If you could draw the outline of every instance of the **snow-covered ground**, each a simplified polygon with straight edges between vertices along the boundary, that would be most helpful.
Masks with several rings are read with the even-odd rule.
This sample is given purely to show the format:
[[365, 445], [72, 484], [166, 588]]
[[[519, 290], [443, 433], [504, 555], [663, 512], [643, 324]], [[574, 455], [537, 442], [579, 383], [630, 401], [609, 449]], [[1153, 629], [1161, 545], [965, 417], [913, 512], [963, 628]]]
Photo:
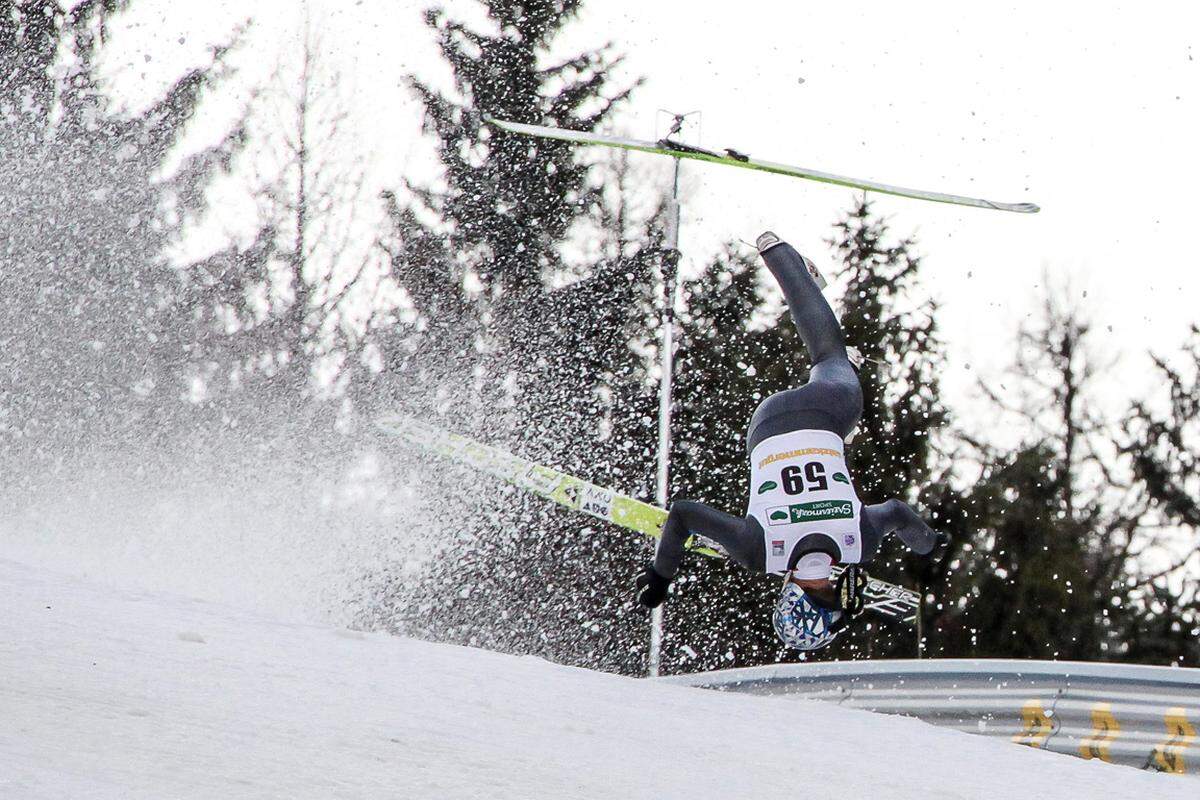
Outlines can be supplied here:
[[477, 650], [277, 620], [258, 613], [169, 594], [127, 590], [0, 559], [0, 798], [425, 798], [492, 797], [685, 798], [781, 797], [933, 800], [937, 798], [1196, 798], [1195, 782], [1061, 756], [890, 717], [814, 702], [718, 693], [608, 675]]

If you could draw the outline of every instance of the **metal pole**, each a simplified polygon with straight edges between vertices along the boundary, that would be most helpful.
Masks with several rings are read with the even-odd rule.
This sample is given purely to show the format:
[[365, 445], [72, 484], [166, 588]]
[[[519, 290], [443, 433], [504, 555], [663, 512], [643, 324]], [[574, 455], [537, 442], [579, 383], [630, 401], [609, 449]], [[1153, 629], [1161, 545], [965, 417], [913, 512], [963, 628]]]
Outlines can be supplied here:
[[919, 660], [924, 657], [924, 634], [923, 621], [925, 602], [925, 586], [922, 585], [916, 620], [917, 648], [916, 656]]
[[[661, 376], [660, 381], [656, 495], [657, 505], [665, 508], [669, 498], [669, 477], [673, 364], [673, 315], [678, 289], [678, 264], [679, 260], [678, 239], [680, 221], [679, 186], [680, 159], [675, 158], [672, 195], [667, 204], [663, 273], [664, 299], [662, 326]], [[663, 628], [662, 605], [652, 611], [648, 672], [650, 677], [657, 677], [660, 671]]]

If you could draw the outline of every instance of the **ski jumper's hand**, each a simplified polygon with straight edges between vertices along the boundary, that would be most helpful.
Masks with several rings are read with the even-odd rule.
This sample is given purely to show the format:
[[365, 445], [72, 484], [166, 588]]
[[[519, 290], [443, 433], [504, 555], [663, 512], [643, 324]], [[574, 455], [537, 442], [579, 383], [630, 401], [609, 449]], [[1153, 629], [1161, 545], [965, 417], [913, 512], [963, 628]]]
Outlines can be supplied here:
[[933, 555], [937, 559], [944, 553], [949, 543], [949, 535], [944, 532], [936, 532], [927, 525], [913, 509], [899, 499], [890, 499], [885, 503], [862, 506], [860, 528], [864, 537], [864, 545], [874, 552], [883, 538], [894, 533], [912, 550], [919, 555]]
[[652, 564], [647, 564], [635, 580], [635, 584], [638, 595], [638, 602], [648, 608], [655, 608], [662, 604], [666, 598], [671, 579], [663, 576], [656, 572]]

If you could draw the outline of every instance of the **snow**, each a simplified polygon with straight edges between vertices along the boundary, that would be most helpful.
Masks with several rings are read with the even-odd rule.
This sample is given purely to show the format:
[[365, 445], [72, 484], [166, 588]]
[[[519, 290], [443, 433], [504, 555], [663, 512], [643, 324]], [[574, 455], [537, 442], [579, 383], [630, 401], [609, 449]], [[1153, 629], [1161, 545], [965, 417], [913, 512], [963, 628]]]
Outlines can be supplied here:
[[793, 795], [808, 798], [1009, 798], [1196, 797], [1193, 781], [1041, 752], [999, 741], [818, 702], [720, 693], [563, 667], [536, 659], [280, 620], [267, 614], [157, 591], [132, 590], [6, 560], [0, 564], [0, 798], [245, 798], [478, 797], [706, 798]]

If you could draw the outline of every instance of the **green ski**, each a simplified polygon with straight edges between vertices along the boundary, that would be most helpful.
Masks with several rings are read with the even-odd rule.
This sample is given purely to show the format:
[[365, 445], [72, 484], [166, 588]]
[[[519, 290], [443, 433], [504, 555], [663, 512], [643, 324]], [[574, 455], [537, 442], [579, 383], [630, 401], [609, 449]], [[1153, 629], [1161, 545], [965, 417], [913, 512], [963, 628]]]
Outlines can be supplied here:
[[[667, 513], [661, 508], [514, 455], [502, 450], [441, 429], [406, 415], [394, 415], [377, 420], [376, 425], [380, 430], [424, 451], [436, 454], [485, 473], [570, 509], [579, 511], [653, 538], [660, 537]], [[871, 577], [865, 592], [866, 608], [890, 617], [913, 621], [919, 607], [919, 597], [914, 591]], [[718, 545], [700, 537], [692, 537], [687, 546], [689, 550], [708, 556], [723, 557]], [[840, 573], [840, 567], [835, 567], [834, 578]]]
[[[384, 432], [398, 437], [412, 445], [466, 465], [571, 509], [583, 512], [647, 536], [658, 538], [667, 513], [662, 509], [467, 438], [435, 427], [413, 418], [399, 415], [380, 419], [376, 425]], [[720, 555], [716, 550], [695, 544], [692, 549], [714, 556]]]
[[1029, 202], [1009, 203], [903, 187], [828, 173], [815, 169], [760, 160], [732, 149], [716, 152], [666, 138], [656, 142], [617, 137], [540, 125], [532, 125], [485, 117], [486, 121], [507, 132], [554, 139], [580, 144], [605, 146], [642, 152], [666, 155], [677, 158], [699, 160], [837, 185], [919, 200], [1022, 213], [1035, 213], [1040, 210], [1037, 205]]

